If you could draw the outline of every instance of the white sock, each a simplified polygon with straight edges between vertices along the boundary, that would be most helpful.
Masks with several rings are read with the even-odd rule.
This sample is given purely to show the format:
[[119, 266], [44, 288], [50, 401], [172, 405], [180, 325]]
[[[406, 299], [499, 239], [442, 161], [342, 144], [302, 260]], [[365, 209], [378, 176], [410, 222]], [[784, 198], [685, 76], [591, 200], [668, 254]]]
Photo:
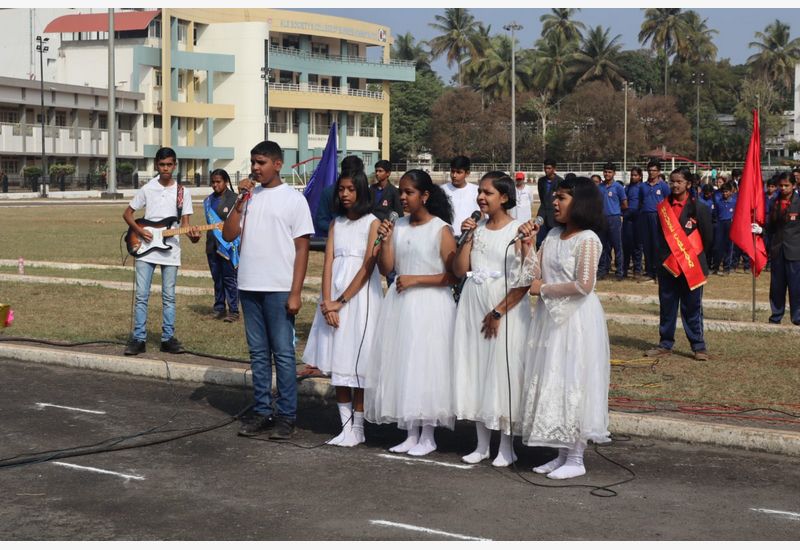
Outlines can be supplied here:
[[406, 440], [399, 444], [389, 449], [390, 452], [397, 453], [405, 453], [415, 446], [416, 446], [419, 440], [419, 427], [413, 424], [407, 431], [407, 436]]
[[557, 457], [547, 463], [537, 467], [533, 468], [533, 472], [543, 474], [548, 474], [559, 468], [564, 465], [567, 459], [568, 452], [568, 448], [559, 448], [559, 453]]
[[498, 467], [507, 467], [517, 460], [517, 456], [514, 452], [513, 445], [513, 437], [510, 435], [501, 433], [500, 444], [498, 449], [498, 453], [495, 459], [492, 463], [493, 466]]
[[435, 426], [430, 425], [423, 426], [421, 435], [417, 444], [408, 451], [408, 454], [412, 456], [424, 456], [436, 450], [436, 445], [434, 435]]
[[340, 445], [345, 438], [348, 432], [352, 430], [352, 403], [337, 403], [340, 416], [340, 420], [342, 425], [342, 430], [338, 435], [327, 442], [327, 444], [334, 445]]
[[489, 450], [491, 435], [491, 431], [481, 422], [476, 422], [475, 425], [477, 437], [477, 445], [475, 450], [471, 453], [462, 457], [462, 461], [471, 464], [476, 464], [489, 457]]
[[363, 427], [364, 413], [360, 412], [354, 411], [353, 416], [353, 421], [351, 429], [348, 430], [344, 438], [339, 444], [339, 446], [346, 447], [352, 447], [364, 442], [364, 434]]
[[566, 462], [561, 466], [546, 476], [551, 479], [567, 479], [580, 476], [585, 474], [585, 468], [583, 462], [583, 455], [586, 443], [582, 441], [578, 441], [573, 447], [569, 449]]

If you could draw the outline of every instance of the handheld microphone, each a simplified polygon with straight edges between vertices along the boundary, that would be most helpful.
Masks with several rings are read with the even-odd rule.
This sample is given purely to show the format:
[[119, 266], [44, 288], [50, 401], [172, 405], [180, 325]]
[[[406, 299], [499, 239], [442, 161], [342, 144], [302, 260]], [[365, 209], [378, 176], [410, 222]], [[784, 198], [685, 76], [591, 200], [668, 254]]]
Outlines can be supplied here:
[[[518, 241], [527, 237], [521, 232], [519, 232], [515, 237], [509, 244], [510, 245], [514, 244]], [[544, 224], [544, 220], [541, 216], [537, 216], [533, 221], [534, 225], [540, 227]]]
[[[471, 235], [475, 229], [471, 229], [461, 234], [457, 242], [457, 247], [461, 247], [468, 239]], [[482, 215], [480, 211], [476, 210], [471, 214], [470, 218], [477, 223], [481, 219]]]
[[[392, 211], [388, 219], [393, 226], [399, 217], [397, 213], [398, 212]], [[383, 239], [383, 235], [378, 235], [378, 236], [374, 242], [373, 247], [376, 246], [381, 243]]]
[[[249, 199], [250, 195], [250, 189], [241, 189], [236, 201], [241, 201]], [[251, 182], [253, 181], [257, 182], [258, 181], [255, 173], [250, 173], [248, 178]]]

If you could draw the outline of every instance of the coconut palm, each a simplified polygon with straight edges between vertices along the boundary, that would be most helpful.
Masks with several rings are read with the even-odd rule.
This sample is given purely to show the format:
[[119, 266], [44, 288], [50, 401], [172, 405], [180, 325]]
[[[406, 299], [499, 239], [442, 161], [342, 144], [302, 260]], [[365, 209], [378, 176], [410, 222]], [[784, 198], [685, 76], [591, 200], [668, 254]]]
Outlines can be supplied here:
[[570, 68], [575, 58], [575, 43], [567, 40], [559, 33], [551, 33], [545, 38], [537, 39], [532, 55], [534, 74], [534, 85], [539, 89], [547, 92], [552, 96], [561, 95], [565, 90]]
[[755, 32], [757, 41], [749, 42], [749, 47], [760, 50], [748, 58], [747, 62], [756, 76], [774, 82], [779, 82], [786, 91], [792, 90], [795, 66], [800, 60], [800, 39], [796, 38], [790, 41], [790, 26], [777, 20], [766, 27], [764, 32]]
[[468, 56], [463, 63], [463, 84], [471, 86], [476, 89], [480, 89], [480, 83], [486, 60], [486, 55], [492, 47], [490, 32], [491, 34], [491, 25], [485, 25], [481, 22], [477, 22], [471, 37], [472, 48]]
[[551, 8], [551, 13], [542, 15], [539, 19], [542, 24], [542, 37], [546, 38], [553, 33], [558, 34], [568, 42], [579, 42], [582, 36], [581, 31], [585, 30], [585, 26], [582, 22], [571, 19], [581, 8]]
[[415, 39], [411, 33], [409, 32], [397, 36], [392, 47], [392, 57], [396, 59], [415, 62], [416, 70], [422, 72], [422, 71], [431, 72], [431, 56], [424, 41], [415, 44]]
[[676, 51], [676, 57], [681, 61], [694, 66], [704, 62], [711, 62], [715, 60], [718, 50], [713, 41], [713, 36], [719, 33], [716, 29], [710, 29], [707, 25], [708, 19], [701, 19], [699, 14], [693, 10], [685, 12], [685, 19], [688, 32], [687, 39], [682, 50]]
[[618, 64], [617, 59], [620, 53], [621, 47], [620, 41], [622, 37], [618, 34], [612, 38], [609, 37], [610, 29], [604, 29], [599, 26], [591, 28], [583, 41], [580, 50], [575, 53], [571, 71], [576, 80], [576, 84], [594, 80], [599, 80], [612, 85], [617, 85], [623, 82], [622, 70]]
[[[499, 35], [491, 38], [491, 48], [487, 51], [484, 59], [480, 84], [482, 90], [490, 97], [497, 98], [511, 94], [512, 54], [512, 45], [511, 38], [506, 35]], [[517, 92], [524, 91], [530, 88], [532, 68], [530, 59], [525, 50], [516, 49], [515, 70], [516, 77], [515, 88]]]
[[435, 15], [435, 22], [428, 25], [442, 33], [429, 41], [432, 57], [438, 58], [444, 55], [447, 61], [447, 66], [451, 68], [454, 63], [458, 66], [458, 82], [463, 85], [462, 62], [470, 55], [476, 54], [473, 39], [477, 26], [474, 16], [466, 8], [446, 8], [444, 15]]
[[645, 18], [641, 26], [638, 38], [643, 45], [649, 41], [651, 49], [656, 50], [662, 49], [664, 54], [664, 95], [667, 95], [669, 57], [677, 51], [686, 51], [689, 31], [685, 13], [679, 8], [646, 8], [645, 13]]

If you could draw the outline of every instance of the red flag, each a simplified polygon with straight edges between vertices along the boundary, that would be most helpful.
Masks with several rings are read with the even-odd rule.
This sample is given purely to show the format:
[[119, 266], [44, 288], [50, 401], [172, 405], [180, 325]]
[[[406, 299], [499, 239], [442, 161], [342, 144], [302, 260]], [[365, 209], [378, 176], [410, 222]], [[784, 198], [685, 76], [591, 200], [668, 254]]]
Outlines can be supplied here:
[[765, 221], [763, 179], [762, 181], [760, 158], [760, 136], [758, 112], [754, 110], [753, 130], [746, 157], [739, 187], [738, 195], [729, 235], [734, 244], [750, 257], [753, 273], [757, 277], [765, 266], [767, 261], [767, 255], [765, 245], [761, 235], [752, 235], [751, 223], [756, 223], [763, 226]]

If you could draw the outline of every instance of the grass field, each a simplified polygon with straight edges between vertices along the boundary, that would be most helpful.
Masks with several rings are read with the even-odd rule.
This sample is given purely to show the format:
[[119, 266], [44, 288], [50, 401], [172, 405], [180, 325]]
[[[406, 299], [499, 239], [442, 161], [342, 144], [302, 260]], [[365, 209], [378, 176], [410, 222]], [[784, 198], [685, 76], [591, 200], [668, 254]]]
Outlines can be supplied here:
[[[712, 361], [700, 364], [691, 358], [685, 336], [679, 331], [674, 355], [655, 363], [642, 357], [643, 352], [658, 342], [657, 328], [608, 323], [613, 360], [628, 362], [612, 368], [611, 398], [752, 404], [784, 404], [800, 406], [800, 363], [797, 359], [798, 344], [796, 335], [706, 332]], [[122, 205], [72, 206], [52, 206], [29, 208], [0, 207], [0, 258], [117, 265], [121, 265], [120, 238], [125, 229]], [[11, 303], [16, 312], [16, 323], [1, 334], [5, 336], [20, 336], [72, 341], [107, 339], [122, 341], [129, 337], [131, 314], [131, 293], [101, 288], [0, 281], [0, 302]], [[178, 295], [176, 333], [189, 349], [246, 360], [247, 354], [242, 324], [210, 320], [212, 297]], [[746, 306], [739, 309], [704, 308], [706, 319], [750, 320], [751, 279], [749, 275], [735, 274], [728, 277], [711, 277], [704, 292], [707, 299], [739, 300]], [[76, 271], [26, 266], [25, 274], [132, 282], [130, 270], [81, 269]], [[597, 291], [657, 296], [657, 284], [607, 280], [598, 283]], [[207, 270], [203, 241], [195, 245], [183, 239], [183, 268], [195, 270]], [[151, 351], [159, 344], [161, 310], [160, 296], [153, 294], [150, 305], [148, 340]], [[297, 320], [298, 359], [302, 353], [314, 311], [314, 304], [305, 303]], [[658, 306], [609, 303], [603, 305], [608, 313], [658, 315]], [[211, 279], [180, 276], [178, 285], [211, 288]], [[757, 280], [757, 298], [763, 304], [767, 299], [769, 277], [766, 273]], [[308, 275], [321, 276], [322, 253], [312, 253]], [[0, 273], [16, 273], [16, 267], [0, 267]], [[308, 285], [305, 290], [318, 293], [318, 284]], [[758, 321], [766, 321], [767, 312], [757, 312]], [[202, 221], [201, 215], [194, 214], [195, 224]]]

